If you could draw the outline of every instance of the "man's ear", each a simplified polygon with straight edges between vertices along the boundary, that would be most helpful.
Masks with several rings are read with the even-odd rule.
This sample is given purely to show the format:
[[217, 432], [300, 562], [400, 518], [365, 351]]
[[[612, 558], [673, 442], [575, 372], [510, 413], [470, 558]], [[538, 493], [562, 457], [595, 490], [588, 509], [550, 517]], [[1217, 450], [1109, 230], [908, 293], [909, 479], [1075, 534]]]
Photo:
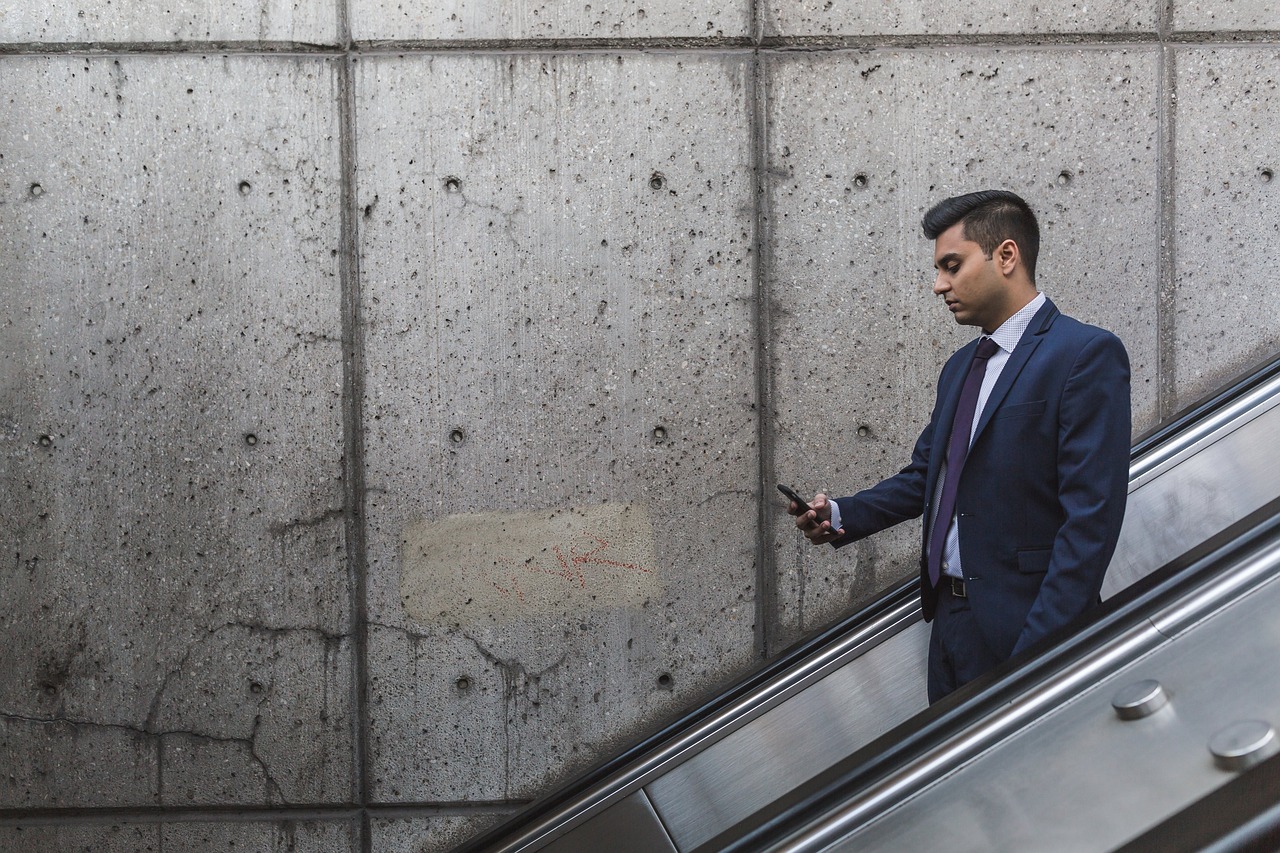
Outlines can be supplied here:
[[1020, 251], [1016, 242], [1011, 239], [1007, 239], [994, 249], [993, 257], [1004, 275], [1011, 275], [1020, 262]]

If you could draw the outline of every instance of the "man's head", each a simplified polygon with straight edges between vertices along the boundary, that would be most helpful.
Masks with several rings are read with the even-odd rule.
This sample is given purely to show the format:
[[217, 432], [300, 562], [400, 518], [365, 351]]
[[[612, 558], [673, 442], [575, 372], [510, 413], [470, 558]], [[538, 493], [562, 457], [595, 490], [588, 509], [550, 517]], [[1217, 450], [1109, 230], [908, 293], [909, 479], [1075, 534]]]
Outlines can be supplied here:
[[922, 224], [926, 238], [933, 240], [956, 223], [961, 223], [963, 237], [978, 244], [989, 258], [1003, 241], [1010, 239], [1017, 244], [1029, 279], [1034, 283], [1040, 238], [1039, 228], [1034, 214], [1025, 200], [1011, 192], [999, 190], [984, 190], [946, 199], [938, 203], [925, 214]]
[[945, 199], [926, 212], [922, 225], [926, 237], [935, 240], [935, 267], [938, 272], [933, 291], [943, 297], [958, 323], [978, 326], [990, 333], [1034, 297], [1035, 263], [1039, 247], [1039, 230], [1033, 213], [1023, 199], [1011, 192], [990, 190]]

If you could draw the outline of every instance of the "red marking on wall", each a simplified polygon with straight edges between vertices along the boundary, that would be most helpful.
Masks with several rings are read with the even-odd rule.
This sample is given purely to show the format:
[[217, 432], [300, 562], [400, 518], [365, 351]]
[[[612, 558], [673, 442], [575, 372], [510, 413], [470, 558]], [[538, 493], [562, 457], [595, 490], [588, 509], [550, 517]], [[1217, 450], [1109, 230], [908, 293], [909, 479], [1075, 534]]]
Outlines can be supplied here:
[[[609, 573], [589, 572], [588, 567], [598, 567], [651, 574], [652, 570], [638, 564], [611, 559], [605, 555], [611, 544], [601, 537], [587, 534], [587, 538], [596, 544], [589, 550], [581, 553], [572, 543], [568, 548], [568, 553], [558, 544], [551, 549], [556, 561], [551, 567], [543, 566], [535, 557], [522, 561], [504, 557], [501, 562], [514, 565], [525, 572], [561, 578], [564, 582], [584, 590], [588, 588], [589, 581], [594, 583], [606, 580]], [[521, 602], [526, 598], [520, 584], [520, 571], [511, 573], [508, 586], [504, 586], [497, 581], [492, 581], [494, 588], [507, 597], [516, 596]]]

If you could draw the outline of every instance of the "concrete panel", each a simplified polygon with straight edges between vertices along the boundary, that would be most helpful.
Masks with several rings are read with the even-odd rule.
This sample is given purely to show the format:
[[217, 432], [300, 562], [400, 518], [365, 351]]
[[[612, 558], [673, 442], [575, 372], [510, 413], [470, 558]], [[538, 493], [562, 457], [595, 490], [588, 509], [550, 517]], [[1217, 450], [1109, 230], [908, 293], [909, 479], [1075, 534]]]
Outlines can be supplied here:
[[1225, 3], [1220, 0], [1173, 0], [1173, 21], [1176, 30], [1200, 32], [1247, 31], [1274, 31], [1280, 28], [1280, 7], [1272, 0], [1233, 0]]
[[39, 825], [7, 825], [0, 828], [0, 850], [5, 853], [161, 853], [177, 849], [189, 853], [226, 853], [230, 851], [253, 851], [257, 853], [359, 853], [358, 838], [353, 820], [331, 821], [298, 821], [237, 823], [215, 822], [210, 823], [188, 822], [133, 824], [119, 822], [100, 825], [82, 824], [58, 827]]
[[926, 34], [987, 36], [1005, 34], [1153, 32], [1157, 29], [1159, 4], [1150, 0], [1103, 0], [1083, 4], [1074, 0], [1050, 0], [1033, 4], [1011, 0], [990, 0], [986, 2], [963, 4], [940, 4], [923, 0], [904, 0], [892, 3], [869, 3], [852, 0], [766, 0], [763, 4], [764, 28], [766, 36], [893, 36]]
[[[1154, 50], [1045, 50], [846, 53], [778, 58], [768, 65], [771, 253], [769, 290], [773, 306], [772, 375], [777, 416], [776, 475], [806, 493], [826, 488], [843, 495], [870, 486], [903, 467], [932, 407], [938, 371], [948, 355], [975, 333], [953, 323], [933, 293], [932, 244], [921, 235], [919, 221], [929, 206], [947, 196], [995, 186], [1018, 190], [1037, 212], [1043, 235], [1037, 283], [1065, 312], [1116, 331], [1129, 350], [1134, 372], [1135, 427], [1146, 427], [1156, 420], [1158, 240], [1156, 54]], [[828, 622], [855, 601], [917, 570], [920, 526], [914, 521], [836, 553], [811, 547], [796, 533], [780, 499], [775, 543], [784, 629], [798, 633]]]
[[338, 177], [333, 68], [320, 59], [133, 57], [6, 58], [0, 61], [0, 97], [11, 120], [0, 122], [0, 277], [6, 294], [0, 321], [0, 509], [7, 564], [0, 578], [0, 763], [9, 768], [0, 795], [4, 807], [346, 801], [350, 796], [350, 658], [343, 522], [340, 297], [336, 272]]
[[[757, 467], [751, 250], [753, 226], [744, 59], [598, 55], [381, 58], [361, 63], [358, 83], [362, 268], [367, 372], [365, 401], [373, 775], [378, 799], [446, 800], [530, 797], [562, 771], [597, 757], [752, 660]], [[457, 562], [451, 569], [431, 558], [442, 543]], [[449, 572], [438, 596], [428, 595], [432, 573]]]
[[131, 0], [127, 3], [54, 3], [8, 2], [0, 12], [0, 43], [77, 43], [253, 41], [335, 44], [337, 37], [337, 0], [177, 0]]
[[1280, 239], [1280, 131], [1274, 119], [1280, 107], [1280, 51], [1273, 47], [1182, 50], [1177, 55], [1177, 88], [1176, 153], [1178, 176], [1176, 191], [1176, 384], [1179, 405], [1186, 405], [1280, 349], [1280, 294], [1270, 262]]
[[480, 813], [471, 815], [443, 815], [426, 818], [377, 819], [371, 820], [372, 849], [381, 853], [446, 853], [469, 839], [491, 828], [506, 819], [511, 814]]
[[521, 0], [445, 0], [429, 4], [408, 4], [394, 0], [351, 0], [351, 24], [353, 37], [359, 40], [440, 40], [597, 39], [745, 38], [751, 33], [751, 0], [688, 0], [595, 0], [579, 3], [544, 2]]

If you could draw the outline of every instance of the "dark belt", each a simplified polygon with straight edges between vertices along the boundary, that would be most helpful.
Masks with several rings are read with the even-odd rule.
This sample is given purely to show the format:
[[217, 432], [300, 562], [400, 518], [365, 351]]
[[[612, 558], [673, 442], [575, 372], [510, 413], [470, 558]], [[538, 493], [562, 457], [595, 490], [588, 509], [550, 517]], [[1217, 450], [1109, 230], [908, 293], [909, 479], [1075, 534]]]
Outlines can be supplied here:
[[967, 598], [967, 594], [965, 581], [962, 579], [944, 575], [940, 580], [940, 591], [947, 588], [955, 598]]

